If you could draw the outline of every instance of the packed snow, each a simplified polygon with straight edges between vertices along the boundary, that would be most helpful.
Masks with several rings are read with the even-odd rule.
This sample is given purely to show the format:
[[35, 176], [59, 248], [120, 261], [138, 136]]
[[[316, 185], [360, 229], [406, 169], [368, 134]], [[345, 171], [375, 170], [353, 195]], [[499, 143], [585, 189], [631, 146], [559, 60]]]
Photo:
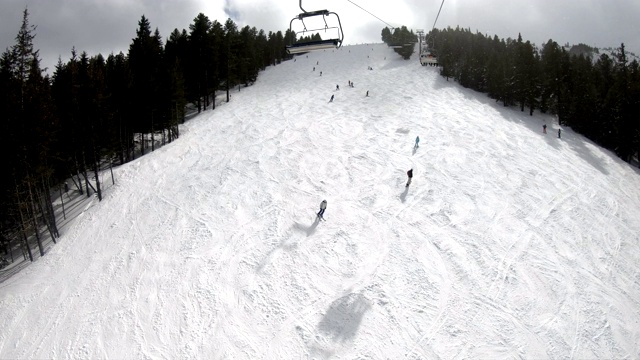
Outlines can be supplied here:
[[[93, 358], [312, 359], [559, 358], [640, 358], [640, 177], [637, 170], [566, 127], [557, 137], [558, 121], [549, 115], [521, 113], [439, 76], [437, 68], [420, 66], [416, 56], [406, 62], [384, 44], [351, 46], [303, 55], [262, 72], [255, 85], [232, 92], [231, 100], [185, 123], [178, 140], [115, 170], [116, 184], [108, 189], [102, 202], [94, 201], [63, 229], [63, 235], [47, 254], [0, 285], [0, 358]], [[327, 199], [326, 222], [315, 218], [321, 201]], [[414, 168], [413, 184], [406, 188], [407, 170]]]

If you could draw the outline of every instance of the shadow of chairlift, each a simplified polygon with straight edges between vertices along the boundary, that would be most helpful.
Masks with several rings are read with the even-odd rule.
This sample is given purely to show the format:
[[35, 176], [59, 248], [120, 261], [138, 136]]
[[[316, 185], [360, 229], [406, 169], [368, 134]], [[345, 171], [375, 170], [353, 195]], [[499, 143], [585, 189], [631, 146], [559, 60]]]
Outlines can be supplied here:
[[[302, 0], [300, 0], [299, 3], [300, 8], [303, 12], [293, 18], [290, 22], [290, 31], [293, 32], [293, 22], [299, 20], [303, 26], [303, 30], [295, 33], [296, 35], [307, 32], [314, 32], [324, 30], [336, 29], [338, 34], [337, 38], [299, 43], [293, 43], [286, 46], [286, 51], [290, 54], [295, 54], [312, 51], [341, 47], [343, 40], [343, 33], [339, 16], [335, 12], [331, 12], [327, 10], [319, 10], [308, 12], [302, 8]], [[305, 18], [321, 16], [325, 24], [324, 28], [314, 29], [308, 30], [304, 21]], [[329, 27], [327, 23], [326, 18], [331, 15], [335, 15], [338, 22], [338, 26]]]

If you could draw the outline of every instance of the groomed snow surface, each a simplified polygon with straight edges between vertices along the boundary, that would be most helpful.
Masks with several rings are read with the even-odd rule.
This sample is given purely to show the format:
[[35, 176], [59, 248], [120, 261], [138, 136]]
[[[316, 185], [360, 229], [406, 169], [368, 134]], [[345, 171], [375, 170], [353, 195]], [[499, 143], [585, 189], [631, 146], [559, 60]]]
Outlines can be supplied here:
[[[0, 358], [108, 358], [297, 359], [576, 358], [640, 358], [640, 177], [637, 170], [567, 128], [557, 137], [558, 122], [548, 115], [529, 116], [440, 77], [436, 68], [420, 66], [416, 58], [406, 62], [384, 45], [360, 45], [303, 55], [262, 72], [256, 85], [232, 93], [231, 101], [186, 123], [179, 140], [115, 170], [116, 185], [65, 229], [63, 236], [48, 254], [0, 285]], [[321, 200], [327, 199], [326, 221], [315, 220]], [[405, 189], [407, 169], [414, 168], [413, 183]], [[413, 149], [415, 136], [420, 136], [420, 148]]]

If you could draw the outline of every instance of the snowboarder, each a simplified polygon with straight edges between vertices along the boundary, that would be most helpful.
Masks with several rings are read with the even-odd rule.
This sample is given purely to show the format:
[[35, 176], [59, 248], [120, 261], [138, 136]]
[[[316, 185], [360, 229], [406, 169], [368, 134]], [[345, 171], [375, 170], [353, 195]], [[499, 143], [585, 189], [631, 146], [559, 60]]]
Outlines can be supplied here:
[[558, 138], [561, 138], [561, 130], [559, 127], [558, 132]]
[[317, 217], [323, 220], [324, 220], [323, 215], [326, 209], [327, 205], [327, 201], [325, 200], [323, 200], [320, 205], [320, 210], [317, 215]]
[[546, 128], [547, 130], [547, 126], [545, 123], [543, 126], [543, 134], [546, 134], [547, 133]]
[[333, 102], [334, 98], [334, 94], [333, 96], [332, 94], [329, 102]]
[[406, 186], [406, 187], [410, 187], [409, 186], [411, 183], [413, 175], [413, 169], [409, 169], [411, 170], [407, 171], [408, 180]]
[[419, 143], [420, 139], [419, 136], [417, 136], [415, 142], [414, 148], [418, 148], [419, 147]]

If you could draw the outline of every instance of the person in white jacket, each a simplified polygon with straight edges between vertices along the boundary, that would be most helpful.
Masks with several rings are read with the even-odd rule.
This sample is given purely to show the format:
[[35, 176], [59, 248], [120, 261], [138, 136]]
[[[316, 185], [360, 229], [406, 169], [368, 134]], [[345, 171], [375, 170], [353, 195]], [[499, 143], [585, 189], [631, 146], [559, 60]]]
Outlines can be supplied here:
[[316, 216], [324, 220], [323, 215], [327, 206], [327, 201], [325, 200], [323, 200], [320, 205], [320, 210]]

